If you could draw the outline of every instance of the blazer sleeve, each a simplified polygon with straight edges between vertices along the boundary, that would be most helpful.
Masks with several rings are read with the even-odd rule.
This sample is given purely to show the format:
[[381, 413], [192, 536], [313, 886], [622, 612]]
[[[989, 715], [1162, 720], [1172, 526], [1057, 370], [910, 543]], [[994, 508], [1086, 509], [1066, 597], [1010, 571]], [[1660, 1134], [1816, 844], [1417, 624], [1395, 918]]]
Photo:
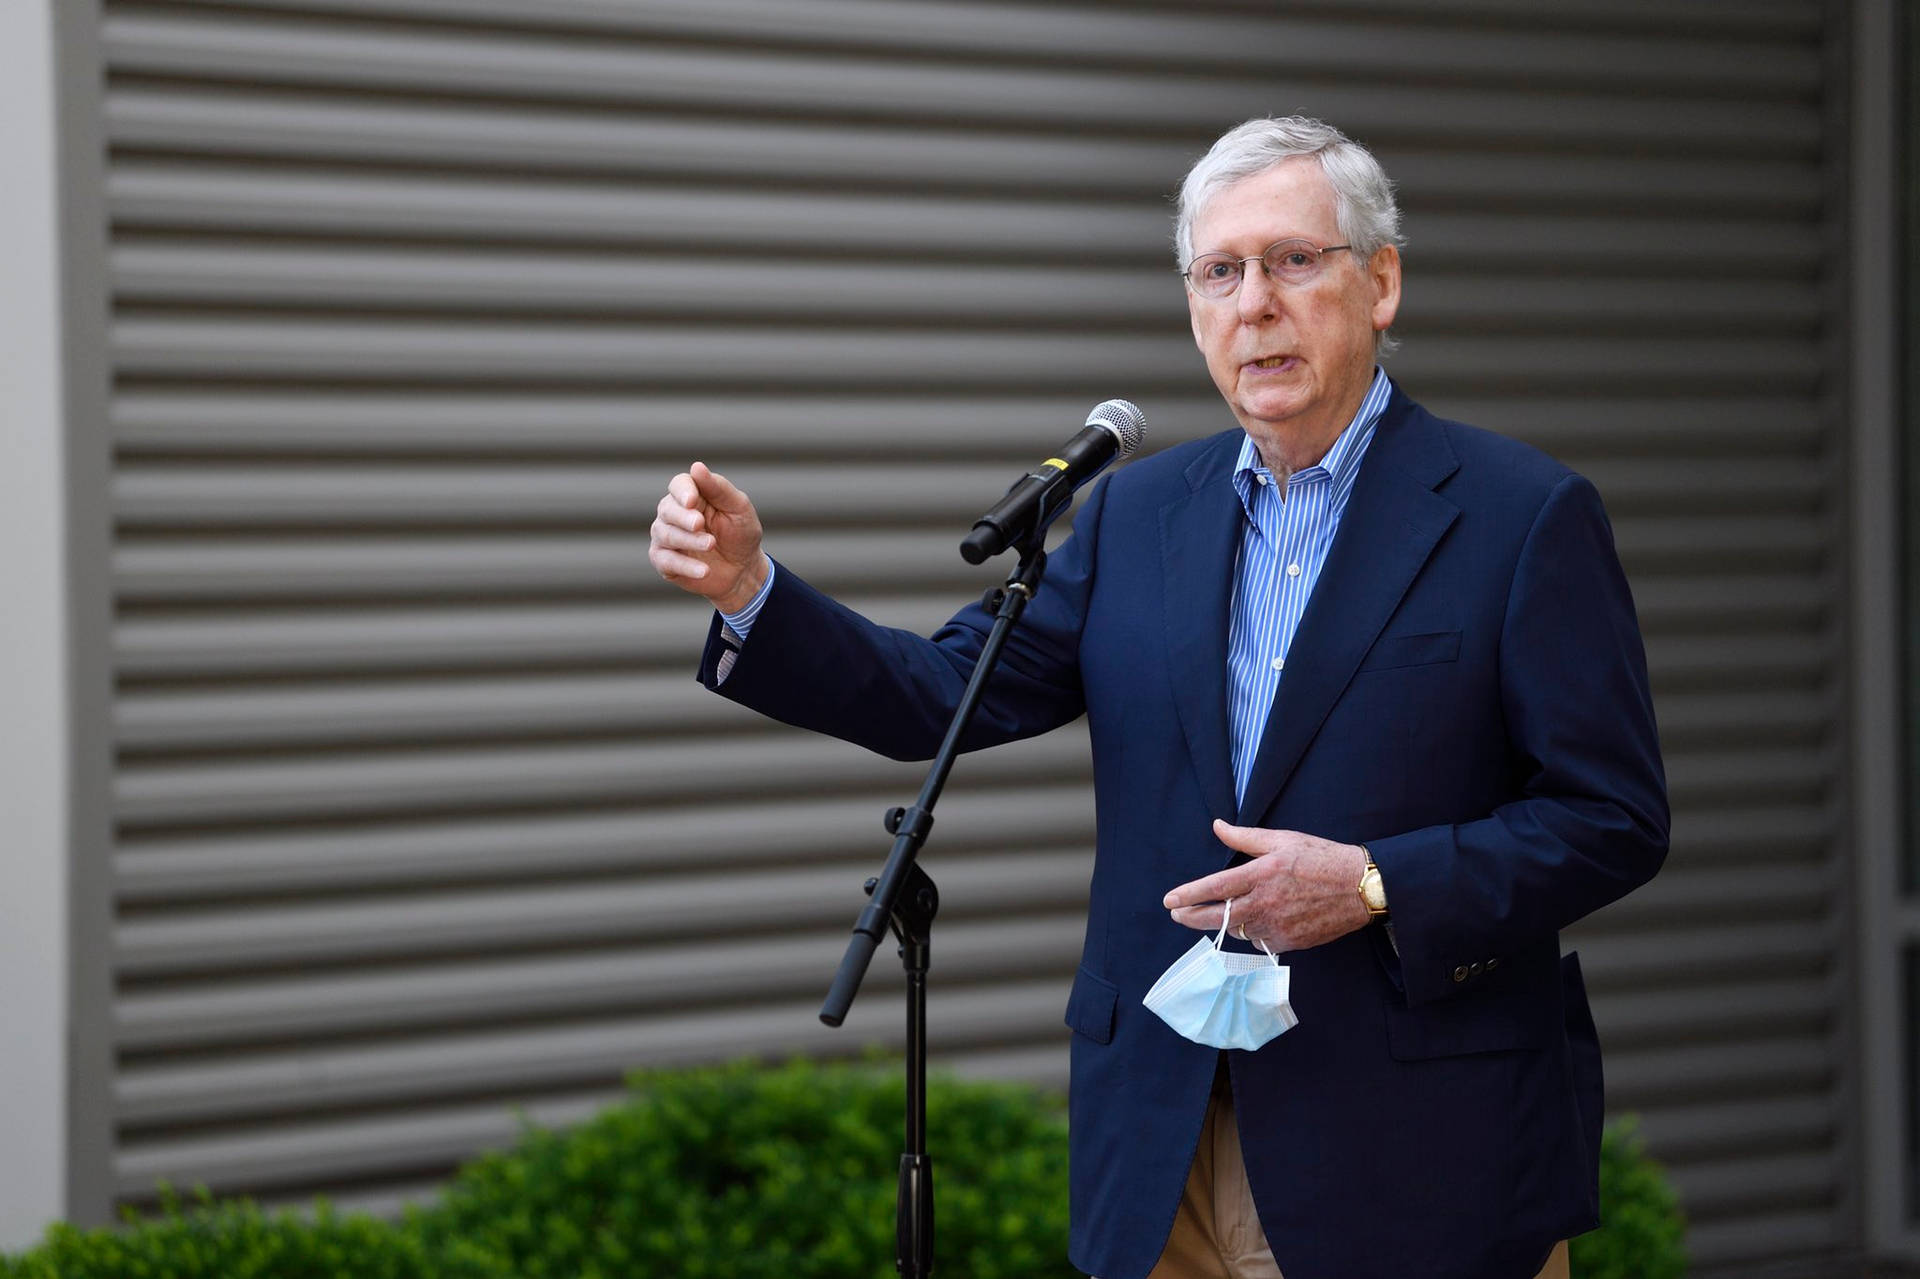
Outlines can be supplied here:
[[[825, 595], [782, 563], [768, 598], [724, 681], [716, 676], [719, 659], [729, 642], [715, 614], [697, 678], [719, 694], [788, 724], [848, 740], [896, 760], [927, 759], [937, 752], [995, 620], [978, 601], [964, 608], [930, 638], [873, 622]], [[1075, 719], [1085, 708], [1079, 670], [1079, 641], [1096, 564], [1099, 526], [1109, 480], [1093, 485], [1068, 537], [1051, 556], [1039, 589], [1014, 631], [961, 747], [973, 750], [1042, 733]]]
[[1386, 887], [1408, 1003], [1454, 998], [1479, 987], [1454, 975], [1539, 946], [1560, 930], [1653, 877], [1667, 852], [1669, 813], [1643, 648], [1630, 594], [1598, 493], [1586, 479], [1569, 473], [1550, 491], [1525, 539], [1514, 571], [1500, 637], [1500, 692], [1519, 797], [1477, 820], [1416, 830], [1368, 843]]

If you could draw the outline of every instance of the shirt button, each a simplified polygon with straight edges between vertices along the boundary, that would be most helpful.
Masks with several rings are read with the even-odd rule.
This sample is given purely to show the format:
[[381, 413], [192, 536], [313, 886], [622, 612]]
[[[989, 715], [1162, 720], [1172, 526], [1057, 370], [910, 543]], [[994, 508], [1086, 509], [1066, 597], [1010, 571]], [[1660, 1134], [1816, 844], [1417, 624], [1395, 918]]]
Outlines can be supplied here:
[[1296, 578], [1300, 576], [1302, 572], [1301, 566], [1297, 563], [1287, 565], [1287, 576]]
[[1270, 484], [1270, 476], [1264, 473], [1256, 473], [1257, 482], [1262, 486], [1266, 486]]
[[1280, 657], [1274, 657], [1271, 661], [1271, 668], [1277, 672], [1283, 671], [1284, 667], [1284, 659]]

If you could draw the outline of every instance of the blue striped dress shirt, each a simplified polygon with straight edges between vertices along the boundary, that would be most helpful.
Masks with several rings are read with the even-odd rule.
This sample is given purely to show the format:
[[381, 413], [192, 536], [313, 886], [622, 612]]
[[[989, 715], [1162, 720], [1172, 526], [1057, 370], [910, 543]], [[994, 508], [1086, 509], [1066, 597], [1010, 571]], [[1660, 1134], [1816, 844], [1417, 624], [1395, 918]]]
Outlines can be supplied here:
[[1357, 413], [1318, 464], [1296, 471], [1282, 486], [1263, 463], [1252, 437], [1244, 439], [1232, 480], [1245, 514], [1235, 571], [1228, 640], [1230, 732], [1236, 800], [1243, 798], [1267, 719], [1283, 673], [1286, 655], [1337, 531], [1354, 482], [1392, 387], [1379, 367]]

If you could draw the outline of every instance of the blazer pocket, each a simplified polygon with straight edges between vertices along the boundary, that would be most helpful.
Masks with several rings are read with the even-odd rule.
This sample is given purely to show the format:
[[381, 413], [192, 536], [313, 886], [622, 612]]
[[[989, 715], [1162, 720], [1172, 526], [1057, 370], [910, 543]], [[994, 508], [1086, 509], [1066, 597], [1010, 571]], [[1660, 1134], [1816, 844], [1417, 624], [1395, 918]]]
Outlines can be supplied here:
[[1111, 1043], [1119, 991], [1116, 987], [1091, 973], [1083, 966], [1077, 972], [1065, 1012], [1065, 1023], [1074, 1031], [1102, 1044]]
[[1457, 661], [1461, 645], [1461, 631], [1454, 631], [1383, 637], [1375, 643], [1359, 667], [1360, 672]]

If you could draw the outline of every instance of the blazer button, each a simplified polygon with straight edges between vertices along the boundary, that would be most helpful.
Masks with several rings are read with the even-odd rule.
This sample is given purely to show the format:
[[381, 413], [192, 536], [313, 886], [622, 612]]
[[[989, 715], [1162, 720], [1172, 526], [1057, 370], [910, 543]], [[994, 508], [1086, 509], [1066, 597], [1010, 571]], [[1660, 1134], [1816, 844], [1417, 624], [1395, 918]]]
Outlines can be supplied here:
[[1495, 970], [1498, 966], [1499, 962], [1498, 958], [1490, 958], [1485, 964], [1486, 971], [1491, 972]]
[[1465, 981], [1469, 975], [1469, 970], [1465, 965], [1457, 967], [1452, 974], [1452, 978], [1457, 984]]
[[1481, 974], [1484, 970], [1484, 965], [1479, 962], [1475, 962], [1470, 967], [1470, 974], [1476, 976]]

